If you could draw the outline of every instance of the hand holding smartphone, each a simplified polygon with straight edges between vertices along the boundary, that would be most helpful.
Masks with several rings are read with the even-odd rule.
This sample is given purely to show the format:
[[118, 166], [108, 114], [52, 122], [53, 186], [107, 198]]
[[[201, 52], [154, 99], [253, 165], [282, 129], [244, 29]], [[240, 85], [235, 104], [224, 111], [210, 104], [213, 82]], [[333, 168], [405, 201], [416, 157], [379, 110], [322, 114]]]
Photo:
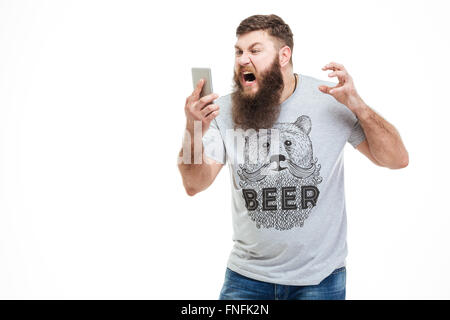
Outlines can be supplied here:
[[200, 98], [207, 95], [212, 93], [213, 91], [211, 72], [211, 68], [192, 68], [192, 74], [193, 88], [195, 89], [200, 79], [204, 79], [205, 82], [204, 82], [202, 90], [200, 94]]
[[[202, 121], [202, 135], [208, 129], [211, 122], [219, 113], [219, 106], [213, 103], [216, 98], [218, 98], [218, 95], [212, 93], [212, 85], [211, 68], [192, 68], [192, 78], [194, 90], [192, 94], [186, 100], [185, 110], [187, 121], [187, 128], [189, 132], [193, 133], [194, 123], [196, 121]], [[203, 78], [203, 83], [199, 81]]]

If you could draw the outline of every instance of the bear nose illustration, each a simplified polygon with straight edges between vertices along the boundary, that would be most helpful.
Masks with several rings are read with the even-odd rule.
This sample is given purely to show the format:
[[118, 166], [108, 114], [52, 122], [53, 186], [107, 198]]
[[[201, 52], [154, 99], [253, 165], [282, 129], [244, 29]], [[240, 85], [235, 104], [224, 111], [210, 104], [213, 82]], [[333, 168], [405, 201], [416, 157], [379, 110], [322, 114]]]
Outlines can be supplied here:
[[270, 159], [270, 162], [272, 162], [276, 161], [278, 163], [282, 161], [285, 161], [286, 159], [284, 155], [279, 154], [277, 155], [272, 155]]

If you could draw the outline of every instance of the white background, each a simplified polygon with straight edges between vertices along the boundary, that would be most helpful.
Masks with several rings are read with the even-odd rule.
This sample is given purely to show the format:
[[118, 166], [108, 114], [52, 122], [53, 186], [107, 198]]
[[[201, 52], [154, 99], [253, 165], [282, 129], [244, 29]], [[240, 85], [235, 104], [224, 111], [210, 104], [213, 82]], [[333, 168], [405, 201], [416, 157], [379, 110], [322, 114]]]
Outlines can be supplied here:
[[227, 259], [232, 246], [231, 211], [228, 168], [224, 168], [210, 189], [193, 197], [185, 194], [176, 164], [184, 126], [184, 101], [192, 90], [190, 67], [207, 66], [212, 68], [215, 92], [222, 95], [230, 92], [234, 57], [235, 30], [241, 20], [253, 14], [279, 14], [291, 27], [294, 34], [294, 70], [299, 73], [330, 81], [321, 68], [330, 61], [342, 63], [349, 70], [364, 101], [397, 128], [409, 152], [410, 162], [408, 168], [397, 170], [377, 167], [347, 143], [345, 151], [346, 191], [348, 219], [347, 299], [450, 299], [450, 212], [448, 204], [448, 148], [450, 37], [446, 1], [169, 1], [0, 1], [0, 298], [79, 299], [216, 299], [222, 286]]

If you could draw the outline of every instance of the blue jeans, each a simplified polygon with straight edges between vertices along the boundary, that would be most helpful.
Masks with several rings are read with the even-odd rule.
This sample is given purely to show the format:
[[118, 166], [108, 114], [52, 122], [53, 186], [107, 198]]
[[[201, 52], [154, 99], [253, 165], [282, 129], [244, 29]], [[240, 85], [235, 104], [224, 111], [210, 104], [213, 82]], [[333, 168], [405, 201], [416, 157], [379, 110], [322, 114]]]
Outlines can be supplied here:
[[282, 285], [255, 280], [244, 276], [227, 268], [226, 270], [225, 279], [220, 295], [219, 300], [345, 300], [346, 280], [346, 268], [342, 267], [337, 269], [317, 285], [302, 286]]

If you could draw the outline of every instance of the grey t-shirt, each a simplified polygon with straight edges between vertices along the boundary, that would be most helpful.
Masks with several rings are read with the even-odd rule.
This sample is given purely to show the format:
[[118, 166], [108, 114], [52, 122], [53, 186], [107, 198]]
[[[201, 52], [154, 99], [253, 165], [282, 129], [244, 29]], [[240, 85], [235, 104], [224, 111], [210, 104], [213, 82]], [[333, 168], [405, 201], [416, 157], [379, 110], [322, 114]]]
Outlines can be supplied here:
[[299, 74], [299, 84], [294, 93], [282, 103], [279, 118], [273, 127], [266, 130], [240, 132], [233, 130], [231, 110], [231, 95], [222, 96], [214, 102], [221, 107], [219, 116], [215, 118], [202, 139], [206, 156], [220, 163], [228, 163], [231, 180], [233, 237], [234, 245], [228, 260], [228, 268], [247, 277], [262, 281], [286, 285], [316, 285], [336, 269], [345, 265], [347, 253], [346, 232], [346, 211], [344, 191], [344, 147], [347, 141], [355, 148], [365, 139], [365, 134], [353, 112], [330, 95], [322, 93], [317, 87], [321, 85], [335, 86], [334, 83]]

